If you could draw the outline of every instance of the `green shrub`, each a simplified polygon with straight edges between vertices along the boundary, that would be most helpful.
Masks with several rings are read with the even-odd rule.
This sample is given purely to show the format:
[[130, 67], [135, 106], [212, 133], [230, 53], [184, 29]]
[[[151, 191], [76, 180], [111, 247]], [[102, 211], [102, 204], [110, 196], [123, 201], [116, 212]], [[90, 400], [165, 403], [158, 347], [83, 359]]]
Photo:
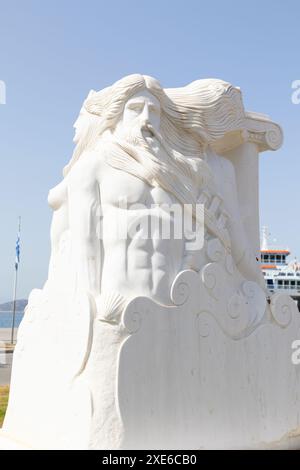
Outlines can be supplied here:
[[0, 427], [2, 427], [3, 419], [4, 421], [5, 412], [7, 407], [9, 391], [9, 386], [0, 386]]

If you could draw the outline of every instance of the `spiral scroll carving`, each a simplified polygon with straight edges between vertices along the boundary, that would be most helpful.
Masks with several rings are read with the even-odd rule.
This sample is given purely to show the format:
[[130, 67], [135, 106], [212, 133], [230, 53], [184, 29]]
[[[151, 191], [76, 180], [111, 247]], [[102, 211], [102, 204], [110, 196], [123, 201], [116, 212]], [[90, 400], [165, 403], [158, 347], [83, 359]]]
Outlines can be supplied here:
[[206, 251], [207, 255], [211, 261], [218, 262], [219, 262], [223, 259], [225, 254], [225, 250], [223, 246], [220, 241], [216, 238], [215, 238], [208, 241], [206, 247]]
[[270, 149], [275, 150], [276, 150], [281, 147], [283, 140], [283, 134], [280, 128], [276, 129], [272, 129], [267, 131], [265, 135], [265, 138], [266, 142]]
[[272, 315], [277, 324], [282, 327], [285, 328], [290, 324], [292, 320], [293, 314], [297, 312], [296, 306], [292, 298], [285, 294], [275, 293], [271, 298], [271, 304], [270, 304]]
[[224, 277], [224, 273], [222, 269], [218, 263], [208, 263], [202, 270], [201, 274], [203, 283], [210, 295], [214, 297], [217, 301], [221, 298], [223, 289]]
[[243, 292], [249, 299], [253, 299], [255, 297], [257, 288], [257, 284], [253, 282], [249, 281], [245, 281], [247, 282], [243, 282], [241, 287]]
[[179, 273], [176, 277], [171, 288], [171, 298], [174, 305], [178, 306], [182, 306], [187, 302], [190, 297], [192, 293], [197, 293], [198, 289], [199, 279], [198, 275], [195, 271], [191, 270], [186, 270]]
[[241, 287], [242, 291], [246, 298], [248, 306], [250, 323], [255, 324], [259, 323], [262, 319], [265, 313], [267, 304], [265, 291], [255, 282], [251, 281], [244, 281]]
[[245, 307], [245, 302], [242, 296], [238, 293], [236, 293], [229, 299], [228, 304], [228, 309], [227, 309], [229, 317], [234, 320], [241, 318], [243, 314], [244, 315], [246, 314]]
[[141, 328], [142, 322], [142, 316], [140, 310], [137, 309], [137, 306], [135, 302], [133, 302], [128, 305], [123, 314], [122, 320], [123, 324], [127, 331], [131, 334], [136, 333]]
[[172, 292], [172, 299], [175, 305], [179, 306], [184, 304], [187, 300], [189, 296], [190, 292], [190, 288], [186, 282], [181, 282], [177, 284], [176, 285], [176, 286]]

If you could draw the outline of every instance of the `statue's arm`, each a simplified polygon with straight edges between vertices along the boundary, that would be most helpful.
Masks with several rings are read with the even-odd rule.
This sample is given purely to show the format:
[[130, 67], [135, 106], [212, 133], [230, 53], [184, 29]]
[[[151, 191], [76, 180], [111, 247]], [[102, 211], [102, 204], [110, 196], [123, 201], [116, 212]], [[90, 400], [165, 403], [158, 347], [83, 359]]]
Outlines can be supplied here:
[[67, 182], [65, 179], [49, 191], [48, 196], [48, 202], [49, 206], [53, 209], [53, 214], [52, 218], [50, 234], [51, 244], [51, 252], [48, 275], [49, 280], [53, 274], [55, 277], [55, 271], [56, 261], [59, 255], [59, 247], [61, 238], [64, 232], [68, 230], [68, 209], [67, 186]]
[[69, 217], [70, 233], [72, 248], [72, 258], [75, 263], [76, 280], [78, 288], [89, 292], [95, 297], [100, 295], [101, 274], [102, 270], [101, 247], [101, 242], [99, 234], [100, 212], [101, 206], [99, 172], [98, 163], [94, 156], [85, 155], [74, 167], [70, 179], [68, 187], [69, 209]]

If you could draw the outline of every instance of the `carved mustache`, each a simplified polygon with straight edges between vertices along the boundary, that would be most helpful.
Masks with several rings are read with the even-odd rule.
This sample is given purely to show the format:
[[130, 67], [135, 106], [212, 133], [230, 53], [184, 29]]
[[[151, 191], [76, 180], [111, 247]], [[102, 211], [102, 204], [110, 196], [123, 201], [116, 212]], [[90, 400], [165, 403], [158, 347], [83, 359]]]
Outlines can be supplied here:
[[141, 130], [142, 132], [145, 131], [149, 133], [151, 137], [154, 137], [155, 136], [154, 129], [150, 123], [144, 123], [143, 125], [142, 123]]
[[135, 124], [132, 128], [128, 130], [128, 134], [124, 136], [126, 141], [127, 141], [133, 144], [142, 145], [147, 147], [150, 145], [149, 144], [146, 139], [145, 133], [147, 133], [148, 137], [156, 139], [159, 143], [161, 143], [163, 139], [160, 135], [153, 127], [149, 122], [140, 122]]
[[147, 122], [144, 122], [140, 127], [141, 132], [145, 131], [149, 133], [151, 138], [155, 137], [162, 146], [163, 144], [163, 139], [160, 133], [153, 127], [151, 123]]

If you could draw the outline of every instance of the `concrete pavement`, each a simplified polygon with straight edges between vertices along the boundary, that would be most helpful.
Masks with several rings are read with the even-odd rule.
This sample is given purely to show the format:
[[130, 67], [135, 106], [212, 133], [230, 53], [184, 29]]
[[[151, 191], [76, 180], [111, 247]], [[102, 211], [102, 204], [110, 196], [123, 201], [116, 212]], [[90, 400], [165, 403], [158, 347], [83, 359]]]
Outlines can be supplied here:
[[4, 353], [0, 351], [0, 385], [9, 385], [10, 381], [11, 372], [11, 368], [13, 356], [13, 352], [5, 353]]
[[[9, 328], [0, 328], [0, 343], [3, 342], [10, 342], [11, 340], [11, 329]], [[17, 336], [18, 328], [15, 328], [14, 331], [14, 340], [16, 341]]]
[[[12, 361], [13, 357], [13, 353], [11, 349], [4, 348], [5, 344], [10, 343], [11, 339], [11, 329], [7, 328], [1, 328], [0, 331], [0, 385], [7, 385], [10, 383], [11, 369]], [[15, 329], [14, 334], [14, 338], [17, 339], [17, 329]]]

